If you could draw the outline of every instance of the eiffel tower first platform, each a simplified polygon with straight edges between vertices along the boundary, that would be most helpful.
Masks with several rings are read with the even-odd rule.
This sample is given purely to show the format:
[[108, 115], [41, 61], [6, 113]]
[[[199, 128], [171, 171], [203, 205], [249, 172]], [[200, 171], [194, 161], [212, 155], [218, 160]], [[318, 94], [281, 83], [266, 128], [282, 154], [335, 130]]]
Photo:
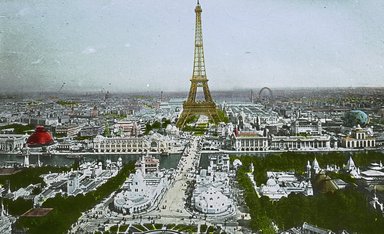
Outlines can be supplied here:
[[[204, 58], [203, 41], [202, 32], [201, 15], [202, 9], [198, 0], [195, 10], [196, 15], [195, 38], [194, 59], [193, 74], [191, 80], [190, 78], [191, 84], [188, 98], [183, 104], [183, 110], [177, 122], [177, 126], [180, 128], [184, 127], [187, 120], [190, 116], [199, 115], [204, 115], [208, 117], [212, 122], [218, 123], [220, 120], [216, 106], [212, 98], [208, 85], [208, 81], [206, 73]], [[202, 88], [203, 92], [204, 98], [203, 100], [197, 100], [197, 94], [198, 88]]]

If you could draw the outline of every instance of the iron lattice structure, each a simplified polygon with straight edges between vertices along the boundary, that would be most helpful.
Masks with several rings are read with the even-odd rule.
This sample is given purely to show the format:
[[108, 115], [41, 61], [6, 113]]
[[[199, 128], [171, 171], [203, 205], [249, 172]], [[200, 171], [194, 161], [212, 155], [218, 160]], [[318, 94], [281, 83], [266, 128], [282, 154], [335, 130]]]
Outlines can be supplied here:
[[[198, 1], [195, 10], [196, 15], [195, 38], [194, 59], [193, 74], [191, 80], [190, 78], [191, 84], [188, 98], [183, 104], [183, 110], [178, 120], [177, 125], [180, 129], [184, 126], [187, 120], [190, 116], [197, 115], [205, 115], [211, 120], [217, 124], [220, 120], [216, 106], [212, 98], [208, 85], [208, 80], [206, 74], [204, 56], [203, 41], [202, 32], [201, 15], [202, 9]], [[203, 92], [204, 98], [203, 100], [197, 100], [197, 94], [198, 88], [202, 88]]]

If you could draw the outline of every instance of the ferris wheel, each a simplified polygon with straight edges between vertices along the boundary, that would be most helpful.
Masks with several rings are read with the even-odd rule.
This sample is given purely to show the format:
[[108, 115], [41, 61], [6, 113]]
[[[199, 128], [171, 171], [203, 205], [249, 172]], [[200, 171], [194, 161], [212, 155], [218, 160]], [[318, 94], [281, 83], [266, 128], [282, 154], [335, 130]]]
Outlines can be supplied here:
[[263, 87], [259, 92], [259, 101], [262, 103], [269, 103], [273, 102], [274, 99], [273, 94], [271, 89], [267, 87]]

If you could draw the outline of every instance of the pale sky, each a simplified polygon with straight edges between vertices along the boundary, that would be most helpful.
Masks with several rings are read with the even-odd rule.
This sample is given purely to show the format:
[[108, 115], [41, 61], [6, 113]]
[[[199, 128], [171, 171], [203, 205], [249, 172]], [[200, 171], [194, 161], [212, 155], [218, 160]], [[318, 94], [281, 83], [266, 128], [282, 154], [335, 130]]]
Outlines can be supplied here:
[[[58, 91], [65, 81], [64, 91], [95, 91], [103, 89], [114, 91], [188, 91], [192, 73], [196, 0], [63, 0], [59, 1], [37, 0], [0, 0], [0, 91]], [[206, 0], [201, 0], [204, 47], [207, 73], [210, 90], [222, 90], [259, 87], [352, 87], [365, 86], [384, 87], [384, 1], [380, 0]]]

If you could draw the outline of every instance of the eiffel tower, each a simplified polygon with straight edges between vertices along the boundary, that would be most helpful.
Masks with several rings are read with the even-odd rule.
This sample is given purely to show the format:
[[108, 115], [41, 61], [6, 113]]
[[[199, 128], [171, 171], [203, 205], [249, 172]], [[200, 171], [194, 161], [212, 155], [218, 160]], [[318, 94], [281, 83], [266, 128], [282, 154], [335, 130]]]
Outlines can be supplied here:
[[[195, 10], [196, 15], [195, 38], [194, 59], [193, 74], [191, 80], [190, 78], [191, 84], [188, 98], [183, 104], [183, 110], [178, 120], [177, 125], [180, 129], [184, 126], [188, 118], [195, 115], [206, 115], [212, 122], [218, 123], [220, 120], [218, 113], [218, 111], [210, 93], [208, 85], [208, 81], [206, 73], [204, 58], [203, 41], [202, 32], [201, 15], [202, 9], [198, 0]], [[202, 88], [204, 96], [204, 100], [197, 100], [197, 88]]]

